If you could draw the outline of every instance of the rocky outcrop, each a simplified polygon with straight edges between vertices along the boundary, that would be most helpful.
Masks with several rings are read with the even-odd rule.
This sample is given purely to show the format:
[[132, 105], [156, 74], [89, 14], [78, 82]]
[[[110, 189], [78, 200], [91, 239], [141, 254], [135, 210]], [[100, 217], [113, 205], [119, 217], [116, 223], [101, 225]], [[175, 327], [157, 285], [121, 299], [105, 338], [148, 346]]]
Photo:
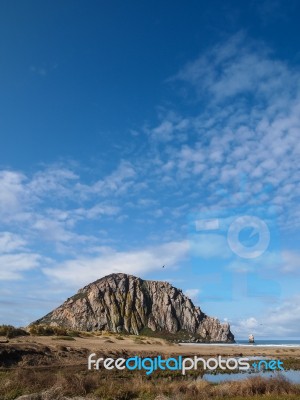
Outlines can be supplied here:
[[116, 332], [125, 332], [131, 334], [145, 334], [154, 332], [163, 336], [168, 333], [176, 339], [192, 339], [198, 341], [225, 342], [234, 342], [234, 337], [228, 324], [221, 324], [218, 319], [209, 317], [193, 304], [191, 300], [178, 289], [166, 282], [145, 280], [126, 274], [121, 273], [109, 275], [90, 284], [79, 290], [77, 294], [66, 300], [63, 304], [47, 315], [34, 323], [47, 324], [54, 326], [63, 326], [70, 329], [90, 331], [105, 330]]

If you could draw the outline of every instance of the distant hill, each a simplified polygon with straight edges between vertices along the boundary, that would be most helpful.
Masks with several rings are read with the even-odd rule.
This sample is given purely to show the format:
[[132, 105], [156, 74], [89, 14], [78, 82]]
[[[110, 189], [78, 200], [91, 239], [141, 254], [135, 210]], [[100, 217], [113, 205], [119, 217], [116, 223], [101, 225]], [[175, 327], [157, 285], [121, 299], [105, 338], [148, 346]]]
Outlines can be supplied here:
[[201, 311], [199, 307], [194, 306], [193, 302], [178, 289], [166, 282], [147, 280], [121, 273], [106, 276], [82, 288], [75, 295], [68, 299], [60, 306], [42, 318], [32, 324], [47, 324], [53, 326], [62, 326], [68, 329], [90, 331], [105, 330], [113, 332], [125, 333], [138, 335], [139, 334], [166, 337], [176, 340], [183, 340], [215, 342], [234, 342], [234, 337], [230, 330], [229, 324], [221, 324], [218, 319], [209, 317]]

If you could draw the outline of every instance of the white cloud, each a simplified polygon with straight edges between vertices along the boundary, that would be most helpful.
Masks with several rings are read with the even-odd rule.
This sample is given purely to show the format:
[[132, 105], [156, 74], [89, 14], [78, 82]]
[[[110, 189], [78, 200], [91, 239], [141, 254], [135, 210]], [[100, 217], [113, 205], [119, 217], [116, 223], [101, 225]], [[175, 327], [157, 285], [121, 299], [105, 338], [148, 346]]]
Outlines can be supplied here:
[[62, 282], [67, 285], [74, 287], [78, 287], [91, 282], [111, 273], [123, 272], [139, 276], [151, 271], [160, 270], [164, 264], [168, 268], [173, 268], [182, 260], [187, 256], [189, 246], [187, 242], [182, 242], [170, 242], [154, 247], [150, 247], [134, 251], [121, 252], [112, 250], [106, 251], [102, 255], [91, 257], [83, 257], [65, 261], [54, 268], [46, 268], [43, 270], [46, 275], [51, 278]]
[[298, 279], [298, 275], [300, 274], [300, 253], [297, 251], [285, 250], [281, 251], [277, 248], [276, 250], [264, 252], [262, 255], [256, 258], [249, 259], [237, 258], [231, 261], [227, 264], [226, 269], [236, 273], [259, 272], [271, 277], [271, 276], [284, 277], [291, 276]]
[[12, 171], [2, 170], [0, 173], [0, 216], [6, 216], [19, 211], [22, 207], [22, 205], [26, 200], [26, 196], [24, 196], [23, 187], [26, 178], [23, 174], [16, 172]]
[[[121, 161], [116, 170], [109, 174], [101, 180], [97, 180], [90, 184], [82, 184], [82, 178], [67, 166], [55, 165], [42, 168], [30, 176], [14, 171], [0, 170], [0, 216], [2, 224], [1, 228], [4, 232], [13, 229], [17, 232], [26, 232], [26, 242], [34, 247], [38, 239], [52, 242], [60, 252], [64, 251], [73, 253], [78, 242], [93, 241], [93, 233], [86, 235], [78, 231], [78, 224], [83, 224], [88, 220], [94, 222], [104, 218], [111, 219], [118, 216], [123, 208], [122, 198], [131, 187], [131, 193], [142, 188], [138, 184], [134, 185], [136, 173], [130, 162]], [[13, 239], [16, 246], [21, 244], [17, 242], [17, 236], [13, 237], [7, 234], [0, 236], [0, 245], [11, 246]], [[127, 215], [123, 212], [123, 218]], [[20, 235], [19, 240], [23, 240]]]
[[115, 171], [105, 178], [105, 180], [98, 181], [94, 186], [94, 190], [100, 193], [100, 195], [102, 191], [110, 191], [114, 192], [118, 194], [122, 194], [129, 189], [129, 187], [133, 185], [134, 179], [136, 176], [136, 172], [133, 166], [130, 162], [123, 160]]
[[[300, 141], [300, 73], [286, 63], [276, 59], [272, 53], [264, 44], [252, 41], [242, 32], [209, 50], [194, 61], [189, 63], [171, 80], [193, 88], [197, 93], [197, 98], [200, 102], [202, 111], [195, 115], [179, 115], [169, 110], [160, 113], [160, 124], [149, 132], [167, 132], [168, 143], [155, 152], [155, 162], [149, 163], [165, 185], [172, 189], [179, 181], [183, 192], [196, 196], [196, 192], [204, 194], [199, 200], [200, 204], [221, 208], [247, 205], [249, 209], [259, 203], [277, 210], [280, 224], [288, 229], [300, 225], [300, 215], [297, 209], [300, 190], [298, 182], [299, 171]], [[187, 142], [176, 141], [178, 121], [183, 121], [180, 132]], [[203, 101], [206, 106], [202, 107]]]
[[48, 241], [61, 242], [68, 242], [72, 243], [76, 242], [76, 243], [89, 240], [87, 236], [78, 234], [66, 228], [65, 223], [60, 221], [55, 220], [42, 217], [38, 217], [32, 225], [32, 229], [37, 231], [39, 236], [44, 240]]
[[90, 208], [80, 208], [73, 211], [73, 214], [79, 217], [83, 218], [94, 219], [103, 216], [113, 216], [117, 215], [120, 211], [120, 207], [100, 203], [95, 205]]
[[257, 97], [261, 96], [280, 100], [280, 92], [287, 96], [289, 92], [289, 88], [284, 87], [298, 82], [298, 76], [288, 69], [285, 64], [271, 57], [270, 52], [262, 43], [256, 42], [251, 39], [241, 32], [229, 38], [227, 42], [219, 44], [202, 55], [194, 61], [187, 64], [173, 79], [180, 80], [190, 84], [197, 89], [199, 95], [203, 96], [204, 93], [211, 95], [214, 101], [223, 101], [233, 96], [249, 94], [250, 93]]
[[51, 166], [43, 170], [36, 172], [31, 180], [28, 184], [28, 190], [34, 195], [42, 199], [44, 196], [48, 196], [54, 193], [57, 198], [72, 196], [73, 192], [72, 187], [79, 177], [71, 170], [65, 167], [61, 166]]
[[205, 259], [213, 259], [218, 258], [225, 259], [229, 259], [233, 254], [229, 247], [227, 242], [226, 235], [211, 234], [207, 234], [199, 233], [200, 234], [191, 235], [191, 250], [193, 255]]
[[300, 296], [297, 295], [291, 298], [286, 299], [277, 307], [268, 309], [259, 317], [251, 317], [234, 322], [231, 323], [232, 330], [237, 337], [247, 337], [251, 333], [261, 338], [262, 337], [274, 338], [278, 337], [285, 338], [283, 337], [289, 338], [290, 337], [299, 338], [300, 324]]
[[0, 281], [17, 280], [24, 278], [24, 273], [29, 270], [34, 269], [40, 266], [41, 261], [47, 262], [50, 260], [45, 257], [43, 257], [27, 248], [27, 241], [19, 235], [11, 232], [0, 232]]
[[19, 253], [17, 254], [8, 254], [0, 255], [0, 280], [10, 280], [21, 279], [23, 272], [33, 269], [39, 266], [41, 261], [41, 256], [37, 254], [23, 253]]
[[0, 254], [5, 253], [9, 253], [16, 250], [22, 250], [26, 244], [26, 241], [18, 235], [14, 234], [10, 232], [0, 232]]
[[298, 251], [282, 251], [282, 256], [281, 271], [285, 273], [295, 273], [299, 274], [300, 272], [300, 252]]
[[168, 121], [165, 120], [158, 126], [152, 130], [152, 135], [153, 139], [160, 141], [169, 141], [172, 139], [173, 133], [174, 128], [172, 122]]
[[187, 289], [184, 294], [191, 299], [194, 303], [198, 301], [199, 299], [200, 289]]

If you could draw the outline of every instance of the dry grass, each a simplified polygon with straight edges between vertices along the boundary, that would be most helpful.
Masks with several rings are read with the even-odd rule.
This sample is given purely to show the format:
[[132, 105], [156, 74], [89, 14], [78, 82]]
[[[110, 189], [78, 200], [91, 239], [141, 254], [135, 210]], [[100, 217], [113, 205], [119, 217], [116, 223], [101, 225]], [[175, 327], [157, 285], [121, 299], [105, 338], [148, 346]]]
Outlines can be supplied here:
[[73, 341], [76, 339], [72, 336], [55, 336], [57, 337], [53, 337], [52, 340], [62, 340], [69, 341]]
[[10, 339], [10, 338], [14, 338], [20, 336], [25, 336], [29, 334], [23, 329], [21, 328], [15, 328], [14, 326], [10, 325], [0, 325], [0, 336], [4, 336]]
[[291, 384], [288, 380], [281, 376], [277, 377], [270, 378], [256, 377], [252, 377], [241, 381], [229, 382], [225, 382], [221, 384], [214, 387], [212, 392], [221, 397], [225, 397], [230, 395], [234, 397], [239, 396], [252, 396], [273, 395], [277, 395], [296, 394], [300, 395], [300, 386], [295, 385]]
[[149, 400], [160, 399], [171, 400], [201, 400], [220, 399], [224, 400], [235, 399], [281, 399], [300, 399], [300, 385], [295, 385], [283, 378], [279, 377], [267, 379], [259, 377], [249, 378], [242, 381], [220, 383], [216, 385], [202, 380], [183, 380], [183, 376], [175, 380], [172, 374], [159, 377], [147, 377], [143, 374], [133, 376], [129, 373], [108, 374], [103, 371], [71, 370], [63, 369], [59, 370], [27, 369], [18, 368], [10, 371], [0, 371], [0, 400], [12, 400], [23, 394], [32, 393], [38, 393], [48, 390], [47, 399], [56, 400], [58, 389], [61, 396], [83, 396], [91, 399], [114, 400], [128, 400], [132, 399]]

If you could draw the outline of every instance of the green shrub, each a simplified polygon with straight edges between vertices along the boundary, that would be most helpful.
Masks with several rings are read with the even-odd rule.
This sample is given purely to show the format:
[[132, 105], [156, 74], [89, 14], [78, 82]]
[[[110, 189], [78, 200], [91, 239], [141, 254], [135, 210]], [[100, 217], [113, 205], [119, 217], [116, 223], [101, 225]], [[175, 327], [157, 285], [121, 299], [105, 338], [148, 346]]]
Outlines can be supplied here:
[[75, 340], [75, 338], [70, 336], [56, 336], [58, 337], [53, 337], [52, 340], [66, 340], [71, 341]]
[[46, 325], [42, 325], [34, 324], [29, 327], [29, 331], [31, 335], [48, 336], [56, 335], [59, 336], [67, 336], [68, 334], [66, 329], [61, 327], [52, 326]]
[[72, 330], [67, 332], [68, 336], [73, 337], [80, 337], [80, 332]]
[[29, 334], [23, 329], [19, 328], [17, 328], [13, 327], [15, 326], [9, 325], [0, 325], [0, 336], [5, 336], [8, 338], [12, 338], [20, 336], [25, 336]]

